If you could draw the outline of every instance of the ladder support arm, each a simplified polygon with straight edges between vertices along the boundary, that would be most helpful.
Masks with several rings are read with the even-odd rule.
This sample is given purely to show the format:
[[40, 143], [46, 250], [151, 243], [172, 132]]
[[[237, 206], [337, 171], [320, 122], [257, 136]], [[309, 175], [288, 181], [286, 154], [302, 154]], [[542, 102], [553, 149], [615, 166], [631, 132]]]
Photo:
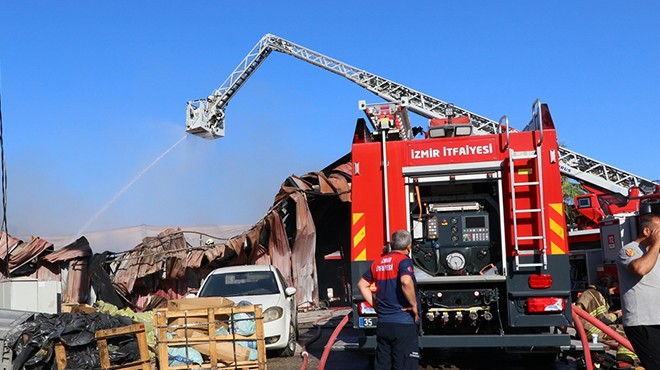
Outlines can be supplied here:
[[[265, 34], [250, 51], [219, 88], [206, 98], [189, 101], [187, 105], [186, 132], [210, 139], [223, 137], [225, 133], [225, 108], [231, 99], [268, 56], [274, 51], [289, 55], [341, 76], [377, 95], [388, 102], [402, 102], [411, 111], [429, 119], [446, 117], [445, 111], [450, 107], [455, 115], [470, 117], [470, 121], [478, 133], [498, 134], [502, 132], [501, 125], [497, 122], [397, 83], [271, 34]], [[559, 158], [561, 173], [579, 181], [595, 185], [601, 188], [627, 196], [631, 186], [639, 186], [645, 194], [653, 192], [656, 184], [652, 181], [634, 175], [574, 152], [564, 147], [559, 148]], [[512, 132], [516, 131], [507, 127]]]

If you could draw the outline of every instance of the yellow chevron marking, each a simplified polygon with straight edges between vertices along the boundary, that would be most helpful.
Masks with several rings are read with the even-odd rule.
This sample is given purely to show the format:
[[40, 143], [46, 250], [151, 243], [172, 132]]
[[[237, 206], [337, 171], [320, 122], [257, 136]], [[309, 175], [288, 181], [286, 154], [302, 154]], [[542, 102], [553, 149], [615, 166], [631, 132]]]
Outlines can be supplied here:
[[366, 247], [355, 259], [355, 261], [366, 261]]
[[565, 254], [565, 251], [563, 250], [553, 242], [551, 242], [550, 253], [551, 254], [555, 255], [556, 254]]
[[564, 231], [563, 227], [552, 218], [550, 218], [550, 229], [558, 236], [563, 240], [565, 239]]
[[365, 237], [366, 233], [366, 226], [364, 227], [362, 227], [356, 234], [353, 239], [353, 245], [354, 249]]
[[353, 248], [358, 248], [362, 249], [354, 260], [366, 260], [366, 247], [360, 243], [365, 239], [366, 233], [366, 228], [365, 221], [363, 217], [365, 213], [353, 213], [353, 227], [359, 227], [359, 230], [354, 234], [353, 239]]
[[559, 215], [563, 217], [563, 204], [561, 203], [549, 203], [550, 207], [556, 211]]

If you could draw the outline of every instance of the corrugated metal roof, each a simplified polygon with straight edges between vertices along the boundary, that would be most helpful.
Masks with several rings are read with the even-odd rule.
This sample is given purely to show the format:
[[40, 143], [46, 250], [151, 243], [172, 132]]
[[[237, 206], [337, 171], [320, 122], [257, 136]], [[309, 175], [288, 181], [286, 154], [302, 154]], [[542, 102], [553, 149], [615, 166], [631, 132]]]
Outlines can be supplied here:
[[[37, 257], [44, 253], [52, 252], [53, 248], [53, 244], [41, 238], [33, 236], [29, 242], [24, 242], [7, 234], [3, 231], [0, 231], [0, 260], [1, 260], [8, 264], [9, 272], [11, 273], [17, 270]], [[7, 271], [0, 271], [1, 276], [5, 276]]]
[[[299, 305], [313, 305], [319, 302], [315, 260], [317, 234], [311, 210], [315, 197], [338, 196], [342, 202], [350, 202], [350, 188], [351, 170], [350, 157], [343, 157], [347, 162], [339, 163], [333, 168], [318, 172], [312, 172], [299, 177], [292, 175], [285, 180], [274, 200], [274, 204], [262, 219], [250, 228], [225, 240], [214, 240], [212, 244], [192, 243], [188, 242], [187, 232], [179, 228], [166, 230], [154, 238], [146, 238], [132, 250], [125, 252], [111, 265], [113, 283], [121, 295], [128, 298], [139, 308], [144, 308], [149, 301], [150, 290], [155, 291], [160, 290], [171, 299], [180, 294], [185, 294], [185, 278], [188, 270], [197, 270], [196, 279], [202, 279], [212, 268], [229, 265], [271, 263], [277, 266], [289, 282], [297, 288], [296, 300]], [[274, 217], [277, 213], [295, 213], [295, 218]], [[190, 281], [188, 286], [194, 288], [195, 282]]]
[[[187, 240], [193, 245], [197, 245], [201, 239], [202, 243], [211, 236], [220, 239], [227, 239], [240, 234], [251, 228], [253, 225], [203, 225], [199, 226], [165, 225], [160, 226], [156, 225], [139, 225], [135, 226], [108, 230], [85, 232], [84, 235], [88, 242], [94, 253], [101, 253], [107, 251], [118, 253], [129, 250], [140, 244], [144, 238], [157, 235], [164, 230], [172, 228], [179, 228], [184, 231], [188, 230], [197, 232], [195, 234], [186, 234]], [[42, 236], [42, 238], [51, 242], [57, 251], [71, 243], [74, 235], [52, 235], [50, 236]], [[4, 241], [0, 239], [0, 256], [2, 256], [3, 245]], [[204, 238], [204, 234], [209, 235]], [[19, 238], [22, 236], [15, 236]]]
[[92, 251], [88, 241], [85, 237], [81, 237], [73, 243], [58, 250], [44, 256], [43, 259], [48, 262], [52, 263], [57, 262], [61, 262], [66, 261], [77, 258], [82, 258], [87, 257], [92, 255]]

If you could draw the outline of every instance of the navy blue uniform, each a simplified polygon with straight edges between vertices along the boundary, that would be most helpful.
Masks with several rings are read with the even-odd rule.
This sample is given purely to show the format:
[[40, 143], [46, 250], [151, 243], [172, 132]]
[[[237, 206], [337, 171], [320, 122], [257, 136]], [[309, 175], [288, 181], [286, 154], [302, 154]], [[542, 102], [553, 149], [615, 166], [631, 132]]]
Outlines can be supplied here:
[[419, 350], [417, 325], [411, 312], [402, 309], [411, 307], [403, 292], [400, 280], [401, 276], [410, 275], [417, 291], [412, 260], [402, 253], [392, 252], [374, 261], [369, 271], [365, 272], [362, 277], [369, 283], [375, 283], [377, 289], [374, 298], [375, 307], [378, 315], [378, 323], [376, 331], [377, 339], [375, 369], [405, 369], [416, 370], [419, 366]]

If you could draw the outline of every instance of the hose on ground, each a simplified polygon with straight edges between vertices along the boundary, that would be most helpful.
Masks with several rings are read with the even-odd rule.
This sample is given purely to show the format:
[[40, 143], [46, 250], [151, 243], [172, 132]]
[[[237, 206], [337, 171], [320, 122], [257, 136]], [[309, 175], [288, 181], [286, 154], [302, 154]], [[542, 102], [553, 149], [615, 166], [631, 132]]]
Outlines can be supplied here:
[[573, 306], [573, 311], [579, 316], [583, 318], [590, 323], [602, 331], [610, 337], [626, 348], [634, 353], [634, 349], [628, 339], [624, 337], [608, 326], [579, 307]]
[[593, 366], [590, 349], [589, 350], [589, 345], [583, 325], [579, 318], [578, 314], [576, 312], [577, 307], [573, 306], [572, 316], [576, 330], [580, 338], [583, 348], [584, 355], [585, 359], [585, 363], [587, 370], [593, 370]]
[[321, 335], [322, 329], [319, 323], [322, 321], [331, 319], [334, 315], [334, 310], [329, 313], [329, 314], [322, 317], [318, 319], [314, 322], [313, 326], [316, 330], [315, 334], [309, 339], [302, 343], [301, 344], [302, 349], [301, 350], [301, 356], [303, 360], [300, 370], [306, 370], [308, 365], [309, 358], [309, 354], [307, 351], [308, 347], [319, 339]]
[[321, 358], [318, 369], [321, 370], [325, 370], [325, 365], [331, 349], [338, 335], [341, 331], [348, 321], [353, 311], [350, 311], [341, 321], [337, 326], [333, 332], [327, 344], [326, 345]]
[[307, 351], [306, 351], [303, 346], [303, 349], [301, 353], [301, 358], [302, 356], [303, 360], [300, 370], [306, 370], [307, 368], [309, 357], [309, 355]]

